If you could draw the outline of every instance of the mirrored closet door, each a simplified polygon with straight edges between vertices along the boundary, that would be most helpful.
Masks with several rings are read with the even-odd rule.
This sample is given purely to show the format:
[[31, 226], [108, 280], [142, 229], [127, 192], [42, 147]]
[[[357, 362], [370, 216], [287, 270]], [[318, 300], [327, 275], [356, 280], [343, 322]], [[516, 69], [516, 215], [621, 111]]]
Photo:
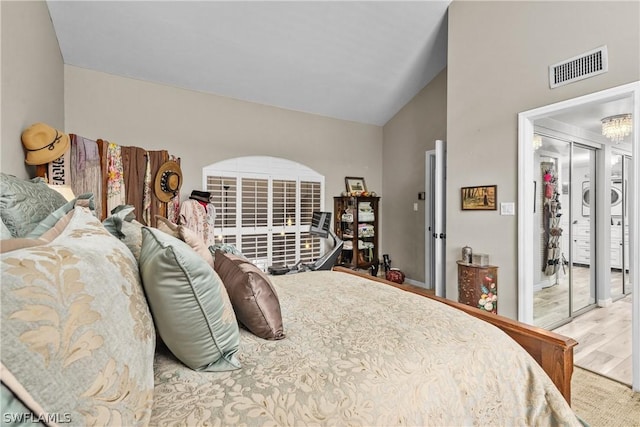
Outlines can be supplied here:
[[611, 282], [611, 296], [614, 301], [623, 297], [631, 292], [631, 285], [629, 273], [629, 252], [628, 193], [630, 157], [624, 154], [614, 152], [611, 157], [611, 244], [610, 248]]
[[590, 208], [595, 195], [591, 184], [596, 174], [596, 150], [570, 141], [548, 136], [537, 135], [539, 143], [534, 155], [535, 183], [534, 242], [537, 247], [534, 274], [534, 325], [549, 328], [566, 323], [574, 316], [594, 306], [596, 301], [595, 270], [595, 211]]

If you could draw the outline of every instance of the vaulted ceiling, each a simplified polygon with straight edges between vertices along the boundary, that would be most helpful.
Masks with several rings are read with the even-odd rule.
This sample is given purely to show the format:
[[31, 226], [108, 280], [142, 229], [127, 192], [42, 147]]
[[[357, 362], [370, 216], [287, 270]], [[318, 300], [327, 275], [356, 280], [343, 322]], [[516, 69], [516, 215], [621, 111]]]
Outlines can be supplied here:
[[[84, 1], [51, 0], [47, 2], [65, 64], [132, 78], [284, 108], [369, 124], [383, 125], [391, 118], [447, 65], [447, 10], [451, 0], [387, 1]], [[598, 133], [601, 117], [630, 111], [629, 99], [603, 104], [597, 104], [558, 115], [552, 119]]]
[[132, 78], [274, 106], [369, 124], [383, 125], [446, 66], [448, 0], [424, 1], [283, 1], [47, 1], [65, 64]]

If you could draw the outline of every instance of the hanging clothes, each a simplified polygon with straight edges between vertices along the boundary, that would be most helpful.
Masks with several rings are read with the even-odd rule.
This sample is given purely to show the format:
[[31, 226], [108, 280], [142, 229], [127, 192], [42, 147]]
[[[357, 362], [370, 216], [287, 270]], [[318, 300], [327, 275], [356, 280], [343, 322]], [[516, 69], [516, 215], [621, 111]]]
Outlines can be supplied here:
[[[148, 173], [145, 173], [145, 187], [143, 194], [148, 191], [149, 193], [149, 206], [144, 205], [145, 211], [142, 217], [148, 226], [155, 227], [157, 225], [155, 217], [157, 215], [164, 217], [166, 217], [166, 203], [159, 200], [155, 194], [153, 188], [155, 178], [161, 166], [168, 160], [169, 156], [167, 150], [161, 150], [157, 151], [148, 151], [147, 156], [149, 160], [148, 165]], [[147, 175], [150, 178], [148, 182], [146, 179]]]
[[99, 217], [102, 210], [102, 175], [100, 161], [100, 152], [97, 142], [78, 135], [70, 134], [71, 148], [71, 165], [70, 169], [71, 179], [71, 187], [75, 195], [81, 195], [91, 192], [94, 196], [95, 211]]
[[180, 212], [179, 224], [183, 225], [200, 236], [207, 246], [215, 244], [215, 240], [214, 223], [216, 215], [215, 206], [210, 203], [204, 205], [200, 200], [188, 199], [181, 203]]
[[151, 224], [151, 204], [152, 188], [151, 163], [150, 156], [148, 152], [146, 152], [145, 157], [145, 171], [143, 187], [142, 219], [143, 219], [142, 223], [147, 224]]
[[126, 204], [135, 207], [133, 212], [136, 220], [146, 225], [150, 225], [143, 219], [143, 198], [147, 165], [147, 151], [138, 147], [123, 147], [121, 149], [124, 179], [126, 188]]
[[107, 217], [115, 207], [126, 204], [126, 199], [125, 184], [123, 176], [123, 167], [122, 162], [121, 149], [119, 145], [112, 143], [108, 143], [107, 154]]
[[[178, 191], [175, 197], [172, 198], [167, 204], [167, 219], [173, 223], [178, 223], [180, 215], [180, 192]], [[174, 161], [180, 165], [180, 158], [170, 154], [169, 160]]]

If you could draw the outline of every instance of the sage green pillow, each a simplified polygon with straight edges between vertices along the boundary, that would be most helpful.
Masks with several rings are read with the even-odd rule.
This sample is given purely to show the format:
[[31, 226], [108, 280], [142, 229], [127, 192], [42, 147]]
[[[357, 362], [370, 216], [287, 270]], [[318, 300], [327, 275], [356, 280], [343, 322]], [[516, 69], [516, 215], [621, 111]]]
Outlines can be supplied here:
[[10, 231], [2, 221], [0, 219], [0, 239], [2, 239], [3, 240], [12, 238], [11, 232]]
[[37, 422], [38, 418], [38, 415], [34, 414], [29, 408], [25, 406], [19, 398], [15, 396], [13, 392], [2, 382], [0, 390], [0, 408], [2, 408], [2, 425], [5, 425], [15, 427], [32, 427], [37, 425], [44, 426], [42, 422]]
[[93, 193], [86, 193], [66, 203], [62, 206], [51, 213], [45, 218], [29, 233], [24, 237], [31, 239], [36, 239], [40, 237], [49, 230], [53, 228], [58, 222], [62, 218], [72, 211], [73, 211], [76, 206], [88, 208], [91, 212], [95, 214], [95, 206]]
[[135, 207], [131, 205], [120, 205], [113, 210], [111, 215], [103, 221], [104, 227], [113, 235], [122, 241], [127, 246], [134, 256], [137, 262], [139, 261], [142, 239], [141, 229], [143, 224], [135, 220], [135, 215], [133, 214]]
[[236, 246], [232, 244], [221, 243], [217, 243], [208, 247], [208, 248], [214, 260], [215, 260], [215, 255], [216, 251], [233, 255], [247, 259], [242, 253]]
[[64, 205], [67, 201], [61, 194], [49, 188], [43, 178], [35, 178], [31, 180], [25, 180], [0, 172], [0, 216], [6, 227], [10, 230], [12, 237], [24, 237], [29, 233], [44, 219], [52, 212]]
[[222, 282], [211, 266], [187, 244], [157, 229], [146, 227], [142, 227], [142, 245], [139, 263], [142, 280], [158, 333], [171, 352], [188, 367], [195, 370], [210, 371], [227, 371], [237, 369], [241, 367], [236, 355], [239, 345], [239, 329], [232, 307], [225, 303]]

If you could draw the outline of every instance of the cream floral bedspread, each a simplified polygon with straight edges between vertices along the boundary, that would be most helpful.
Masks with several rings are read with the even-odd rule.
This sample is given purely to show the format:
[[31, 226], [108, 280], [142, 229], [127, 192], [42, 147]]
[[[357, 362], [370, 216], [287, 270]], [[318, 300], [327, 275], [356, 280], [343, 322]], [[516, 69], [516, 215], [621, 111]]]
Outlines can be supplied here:
[[239, 355], [243, 369], [221, 373], [195, 372], [182, 365], [166, 351], [158, 351], [155, 364], [155, 389], [151, 425], [281, 425], [444, 426], [477, 425], [521, 426], [540, 425], [580, 425], [575, 415], [545, 373], [519, 345], [493, 326], [437, 302], [381, 284], [343, 273], [321, 271], [273, 277], [282, 309], [286, 339], [268, 342], [243, 330]]

